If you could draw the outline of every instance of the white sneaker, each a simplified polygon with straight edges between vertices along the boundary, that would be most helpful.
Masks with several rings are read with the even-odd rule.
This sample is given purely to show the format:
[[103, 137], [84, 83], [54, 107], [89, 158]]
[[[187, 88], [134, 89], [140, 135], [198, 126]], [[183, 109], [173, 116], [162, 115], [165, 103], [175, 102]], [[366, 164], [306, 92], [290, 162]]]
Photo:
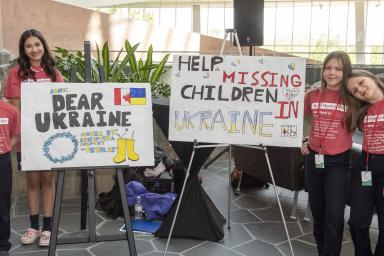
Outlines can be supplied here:
[[21, 244], [26, 245], [34, 243], [40, 235], [40, 231], [32, 228], [28, 228], [25, 234], [20, 237], [20, 240]]
[[49, 231], [43, 231], [40, 236], [39, 245], [40, 246], [45, 247], [49, 246], [50, 242], [51, 232]]

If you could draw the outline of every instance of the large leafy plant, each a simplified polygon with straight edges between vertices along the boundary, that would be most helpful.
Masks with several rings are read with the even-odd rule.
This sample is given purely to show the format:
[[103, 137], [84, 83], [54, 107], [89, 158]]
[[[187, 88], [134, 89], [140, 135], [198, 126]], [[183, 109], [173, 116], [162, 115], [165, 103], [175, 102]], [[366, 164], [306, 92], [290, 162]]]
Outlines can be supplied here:
[[[139, 45], [139, 44], [132, 45], [126, 40], [123, 48], [121, 48], [114, 59], [111, 58], [112, 54], [110, 50], [108, 40], [104, 43], [102, 49], [96, 44], [96, 58], [91, 58], [91, 78], [93, 82], [100, 82], [100, 69], [104, 74], [107, 82], [131, 82], [142, 83], [147, 82], [151, 84], [153, 96], [154, 95], [170, 96], [170, 90], [169, 85], [160, 80], [161, 76], [165, 71], [165, 65], [169, 57], [169, 53], [158, 63], [153, 63], [153, 49], [152, 45], [148, 48], [146, 60], [139, 59], [138, 62], [135, 53]], [[80, 51], [73, 53], [64, 48], [56, 47], [54, 51], [56, 54], [56, 63], [57, 67], [63, 75], [65, 80], [68, 81], [70, 76], [70, 70], [73, 65], [77, 68], [76, 76], [78, 80], [83, 82], [85, 79], [85, 67], [84, 54]]]

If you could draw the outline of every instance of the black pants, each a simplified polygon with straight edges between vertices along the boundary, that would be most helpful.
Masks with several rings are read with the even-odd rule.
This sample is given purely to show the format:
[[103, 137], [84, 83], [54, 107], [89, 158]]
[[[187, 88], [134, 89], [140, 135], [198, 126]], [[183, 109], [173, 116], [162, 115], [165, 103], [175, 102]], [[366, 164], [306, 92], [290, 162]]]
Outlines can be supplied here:
[[372, 256], [372, 253], [369, 234], [369, 229], [371, 224], [373, 212], [375, 207], [377, 211], [379, 228], [379, 236], [374, 255], [377, 256], [384, 256], [384, 195], [384, 155], [370, 155], [368, 165], [372, 175], [373, 182], [372, 186], [362, 186], [361, 177], [361, 172], [365, 170], [366, 166], [365, 164], [366, 154], [364, 151], [353, 165], [353, 173], [354, 177], [351, 204], [351, 211], [349, 223], [352, 237], [355, 247], [355, 256]]
[[312, 151], [307, 156], [305, 161], [306, 175], [306, 180], [309, 197], [310, 208], [313, 216], [314, 224], [313, 229], [319, 255], [324, 256], [336, 256], [340, 255], [343, 232], [344, 224], [344, 212], [346, 199], [347, 181], [349, 173], [350, 150], [343, 153], [335, 155], [324, 155], [325, 168], [316, 168], [314, 159], [316, 152]]
[[10, 153], [0, 154], [0, 251], [7, 251], [12, 247], [9, 241], [10, 235], [10, 212], [11, 202], [12, 180], [12, 171]]

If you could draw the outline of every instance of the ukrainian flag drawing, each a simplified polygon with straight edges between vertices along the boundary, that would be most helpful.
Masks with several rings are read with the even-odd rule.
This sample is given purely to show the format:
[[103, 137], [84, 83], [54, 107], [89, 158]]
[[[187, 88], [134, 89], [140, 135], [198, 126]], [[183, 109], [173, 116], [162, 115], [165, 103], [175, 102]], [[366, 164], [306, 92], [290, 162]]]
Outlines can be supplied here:
[[146, 105], [146, 93], [145, 88], [114, 88], [114, 101], [115, 105]]

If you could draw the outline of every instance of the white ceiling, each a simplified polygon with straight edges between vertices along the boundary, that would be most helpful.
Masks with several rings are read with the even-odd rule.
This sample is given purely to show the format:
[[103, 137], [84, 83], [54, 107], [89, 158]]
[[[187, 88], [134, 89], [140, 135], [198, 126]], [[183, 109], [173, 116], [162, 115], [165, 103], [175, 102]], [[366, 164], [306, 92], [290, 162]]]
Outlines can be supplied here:
[[[176, 3], [197, 3], [195, 4], [202, 3], [232, 3], [234, 0], [54, 0], [52, 1], [60, 2], [76, 6], [87, 8], [108, 7], [116, 5], [133, 4], [147, 4]], [[274, 2], [276, 1], [281, 2], [290, 1], [299, 2], [329, 2], [330, 0], [264, 0], [264, 2]], [[381, 0], [331, 0], [335, 2], [338, 1], [348, 1], [355, 2], [359, 1], [372, 2], [381, 2]]]
[[198, 3], [219, 2], [221, 3], [226, 2], [233, 2], [233, 0], [54, 0], [52, 1], [60, 2], [76, 6], [87, 8], [94, 8], [99, 7], [110, 6], [126, 4], [155, 3], [157, 4], [162, 3]]

